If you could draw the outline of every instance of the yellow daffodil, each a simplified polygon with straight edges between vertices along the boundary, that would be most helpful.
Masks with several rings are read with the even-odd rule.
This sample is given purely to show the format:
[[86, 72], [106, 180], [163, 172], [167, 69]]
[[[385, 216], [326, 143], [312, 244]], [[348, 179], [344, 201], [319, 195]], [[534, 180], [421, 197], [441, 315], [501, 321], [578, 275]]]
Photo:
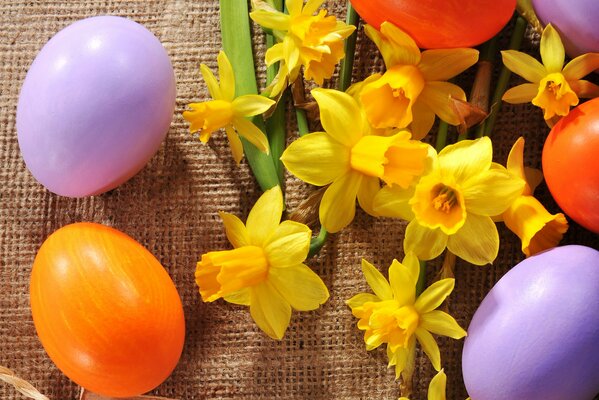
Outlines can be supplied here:
[[329, 293], [321, 278], [303, 263], [308, 254], [311, 236], [311, 230], [303, 224], [291, 221], [280, 222], [283, 210], [283, 197], [279, 186], [265, 192], [258, 200], [249, 214], [246, 225], [233, 215], [225, 213], [220, 213], [229, 240], [235, 249], [231, 250], [210, 252], [203, 255], [197, 266], [195, 276], [203, 301], [211, 302], [221, 298], [229, 302], [250, 307], [251, 316], [259, 327], [270, 337], [276, 339], [282, 339], [289, 324], [292, 308], [299, 311], [315, 310], [328, 299]]
[[434, 124], [435, 114], [448, 123], [457, 126], [460, 122], [450, 104], [450, 97], [465, 101], [466, 97], [464, 91], [457, 86], [445, 81], [462, 72], [478, 61], [478, 50], [463, 48], [455, 49], [428, 50], [421, 53], [414, 40], [407, 34], [391, 23], [385, 21], [381, 26], [380, 32], [370, 25], [365, 26], [366, 33], [376, 44], [383, 56], [387, 70], [384, 74], [361, 87], [360, 99], [370, 123], [376, 128], [405, 128], [410, 125], [414, 139], [422, 139]]
[[[446, 391], [447, 377], [443, 369], [441, 369], [430, 382], [428, 390], [427, 400], [446, 400]], [[402, 397], [398, 400], [410, 400], [406, 397]], [[469, 398], [465, 400], [471, 400]]]
[[388, 137], [373, 135], [369, 124], [356, 101], [348, 94], [334, 90], [322, 89], [313, 89], [312, 94], [319, 105], [321, 122], [325, 132], [317, 132], [306, 135], [292, 143], [283, 154], [281, 159], [288, 170], [303, 181], [318, 186], [330, 185], [326, 190], [322, 199], [319, 212], [322, 225], [330, 232], [337, 232], [349, 224], [354, 218], [356, 198], [365, 211], [372, 213], [372, 200], [380, 188], [379, 179], [392, 186], [407, 187], [418, 177], [423, 174], [426, 168], [430, 146], [418, 141], [410, 140], [410, 132], [402, 131]]
[[419, 273], [419, 262], [415, 255], [408, 253], [401, 264], [395, 259], [389, 269], [389, 281], [371, 264], [362, 259], [362, 270], [366, 279], [374, 294], [361, 293], [348, 300], [347, 304], [352, 310], [353, 315], [359, 319], [357, 327], [365, 331], [364, 338], [367, 350], [373, 350], [386, 342], [390, 368], [394, 365], [397, 379], [402, 374], [410, 376], [414, 367], [415, 347], [417, 340], [437, 371], [441, 369], [441, 360], [439, 348], [431, 333], [458, 339], [465, 337], [466, 333], [450, 315], [437, 309], [454, 289], [455, 279], [444, 279], [436, 282], [426, 289], [420, 296], [416, 297], [416, 284]]
[[201, 142], [206, 143], [214, 131], [224, 128], [226, 132], [235, 161], [239, 163], [243, 155], [243, 148], [239, 136], [244, 137], [261, 151], [268, 153], [269, 149], [268, 139], [262, 131], [246, 118], [261, 114], [265, 112], [274, 105], [274, 101], [263, 96], [255, 95], [246, 95], [235, 97], [235, 79], [232, 67], [225, 53], [221, 51], [218, 56], [220, 83], [216, 79], [211, 70], [204, 64], [200, 65], [200, 70], [213, 100], [199, 103], [189, 103], [190, 111], [184, 111], [183, 116], [190, 124], [191, 133], [199, 132]]
[[527, 257], [558, 245], [568, 228], [567, 220], [562, 213], [550, 214], [545, 208], [533, 195], [534, 190], [543, 178], [540, 171], [532, 169], [525, 169], [523, 165], [524, 140], [521, 136], [513, 146], [508, 157], [507, 168], [511, 175], [527, 181], [521, 194], [501, 216], [506, 226], [520, 238], [522, 243], [522, 250]]
[[354, 25], [349, 25], [337, 20], [335, 16], [327, 15], [327, 11], [323, 9], [317, 11], [325, 0], [310, 0], [304, 5], [302, 0], [287, 0], [286, 5], [289, 15], [278, 11], [264, 1], [253, 0], [253, 9], [249, 16], [261, 26], [272, 30], [281, 42], [268, 49], [265, 56], [267, 66], [281, 61], [279, 72], [272, 86], [268, 91], [271, 97], [276, 97], [289, 83], [293, 83], [298, 77], [302, 65], [306, 79], [315, 81], [318, 85], [322, 85], [324, 80], [330, 78], [334, 72], [335, 66], [344, 56], [344, 41], [355, 29]]
[[503, 95], [503, 100], [509, 103], [516, 104], [530, 102], [544, 110], [544, 120], [550, 120], [556, 116], [564, 116], [568, 114], [571, 106], [576, 106], [579, 102], [579, 98], [591, 98], [599, 96], [599, 86], [580, 78], [599, 68], [599, 53], [588, 53], [575, 58], [564, 67], [565, 55], [563, 44], [557, 31], [550, 24], [545, 27], [542, 35], [540, 45], [542, 64], [534, 58], [527, 54], [512, 50], [502, 51], [504, 65], [513, 72], [519, 75], [531, 83], [526, 83], [510, 89]]
[[406, 190], [383, 189], [375, 198], [373, 208], [381, 215], [399, 217], [411, 220], [406, 229], [404, 244], [405, 252], [412, 251], [421, 259], [429, 260], [438, 257], [446, 247], [456, 255], [473, 264], [482, 265], [492, 262], [498, 254], [499, 240], [497, 229], [491, 217], [503, 213], [522, 192], [525, 182], [518, 177], [512, 175], [503, 167], [492, 163], [492, 142], [487, 136], [476, 140], [465, 140], [446, 147], [439, 153], [431, 173], [424, 175], [415, 186]]

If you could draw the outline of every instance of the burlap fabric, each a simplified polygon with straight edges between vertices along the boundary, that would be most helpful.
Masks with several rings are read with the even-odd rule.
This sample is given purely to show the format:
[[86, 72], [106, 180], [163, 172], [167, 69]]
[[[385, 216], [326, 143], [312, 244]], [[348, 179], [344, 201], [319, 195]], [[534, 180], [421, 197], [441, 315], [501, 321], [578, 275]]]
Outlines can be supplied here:
[[[244, 219], [260, 192], [245, 163], [239, 168], [233, 162], [223, 134], [216, 134], [207, 147], [189, 135], [181, 113], [189, 102], [208, 98], [197, 67], [203, 62], [214, 68], [220, 44], [218, 5], [217, 0], [125, 1], [93, 1], [47, 2], [2, 0], [0, 11], [0, 364], [13, 369], [53, 400], [75, 400], [79, 389], [56, 369], [37, 340], [30, 313], [28, 291], [30, 269], [38, 247], [51, 232], [70, 222], [93, 221], [110, 225], [131, 235], [155, 254], [172, 276], [184, 303], [187, 327], [186, 343], [181, 361], [171, 377], [154, 393], [180, 399], [396, 399], [400, 392], [392, 370], [387, 370], [384, 349], [367, 352], [345, 300], [367, 288], [359, 268], [362, 256], [386, 271], [393, 258], [402, 258], [403, 222], [387, 219], [376, 220], [359, 211], [352, 226], [331, 238], [319, 257], [308, 262], [330, 288], [331, 298], [318, 312], [294, 313], [288, 333], [280, 343], [267, 338], [253, 323], [247, 309], [219, 301], [212, 304], [202, 304], [194, 282], [194, 265], [202, 252], [230, 248], [216, 211], [222, 210], [236, 214]], [[106, 14], [125, 16], [145, 25], [161, 40], [172, 59], [177, 79], [177, 107], [168, 137], [148, 166], [130, 181], [105, 195], [71, 200], [48, 192], [27, 172], [16, 140], [15, 111], [20, 87], [29, 66], [42, 46], [60, 29], [81, 18]], [[457, 284], [449, 308], [464, 328], [489, 288], [512, 266], [523, 258], [517, 238], [501, 226], [502, 246], [494, 266], [475, 267], [459, 262], [456, 268]], [[529, 165], [540, 168], [540, 153], [547, 129], [538, 110], [529, 106], [504, 106], [494, 136], [496, 160], [503, 163], [513, 142], [520, 134], [527, 138], [526, 159]], [[467, 396], [462, 383], [460, 360], [462, 341], [440, 340], [443, 364], [449, 376], [448, 399], [462, 400]], [[382, 66], [381, 56], [360, 30], [353, 79], [361, 79]], [[418, 357], [414, 399], [424, 399], [433, 370], [426, 358]], [[290, 177], [287, 188], [289, 209], [293, 210], [311, 189]], [[596, 236], [573, 224], [564, 242], [597, 246]], [[257, 28], [256, 58], [263, 78], [263, 40]], [[21, 399], [11, 387], [0, 385], [0, 399]], [[539, 190], [539, 197], [553, 211], [557, 210], [544, 185]], [[343, 17], [345, 9], [341, 0], [328, 2], [332, 12]], [[433, 280], [440, 262], [434, 262], [429, 269], [429, 281]], [[528, 39], [524, 48], [533, 49], [536, 43]], [[467, 89], [469, 79], [462, 79]]]

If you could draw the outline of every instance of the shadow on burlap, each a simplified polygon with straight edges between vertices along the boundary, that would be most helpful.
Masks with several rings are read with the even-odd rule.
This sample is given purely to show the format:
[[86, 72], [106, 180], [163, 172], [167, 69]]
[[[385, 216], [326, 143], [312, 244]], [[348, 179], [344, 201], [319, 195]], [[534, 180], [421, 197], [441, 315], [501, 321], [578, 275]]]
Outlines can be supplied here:
[[[220, 44], [218, 1], [91, 1], [37, 2], [2, 1], [0, 10], [0, 365], [8, 366], [54, 400], [73, 400], [79, 389], [54, 367], [37, 339], [31, 318], [28, 299], [29, 272], [38, 247], [50, 233], [66, 224], [84, 220], [108, 224], [132, 236], [156, 255], [173, 278], [185, 307], [187, 335], [182, 359], [172, 376], [154, 393], [180, 399], [397, 399], [400, 389], [392, 370], [387, 370], [384, 349], [366, 352], [362, 337], [344, 300], [367, 288], [359, 267], [363, 256], [385, 271], [393, 258], [402, 258], [402, 240], [405, 223], [389, 219], [376, 220], [359, 211], [353, 224], [329, 241], [319, 257], [308, 262], [328, 285], [332, 297], [318, 312], [294, 313], [287, 335], [279, 342], [268, 339], [254, 324], [247, 309], [220, 301], [210, 304], [201, 303], [194, 281], [195, 263], [202, 252], [229, 248], [217, 211], [221, 210], [245, 217], [260, 193], [244, 162], [240, 168], [233, 163], [223, 133], [216, 133], [207, 147], [189, 134], [181, 113], [189, 102], [207, 99], [208, 95], [198, 69], [201, 62], [214, 69]], [[171, 57], [177, 78], [177, 107], [168, 137], [148, 166], [130, 181], [102, 196], [71, 200], [48, 193], [28, 172], [20, 155], [16, 137], [15, 114], [19, 89], [29, 66], [44, 43], [60, 29], [81, 18], [107, 14], [125, 16], [145, 25], [161, 40]], [[512, 266], [523, 258], [517, 237], [500, 226], [502, 242], [499, 256], [493, 266], [475, 267], [458, 262], [456, 289], [451, 298], [450, 310], [464, 328], [489, 288]], [[519, 135], [527, 137], [526, 160], [529, 166], [540, 167], [541, 147], [548, 132], [540, 112], [529, 105], [511, 106], [504, 104], [494, 136], [496, 161], [505, 162], [510, 147]], [[449, 376], [448, 399], [462, 400], [467, 396], [462, 383], [460, 360], [462, 341], [440, 340], [443, 364]], [[353, 81], [382, 68], [382, 58], [360, 30]], [[433, 370], [428, 361], [420, 355], [416, 366], [414, 399], [424, 399]], [[293, 210], [312, 189], [289, 176], [287, 189], [289, 209]], [[594, 235], [573, 224], [563, 243], [579, 243], [593, 246]], [[259, 69], [263, 81], [263, 41], [260, 30], [255, 28]], [[543, 184], [537, 195], [553, 213], [558, 210]], [[0, 398], [12, 400], [22, 398], [8, 386], [0, 384]], [[331, 11], [343, 17], [342, 1], [328, 1]], [[433, 280], [440, 262], [432, 262], [428, 279]], [[533, 39], [524, 44], [528, 50], [537, 49]], [[472, 71], [461, 80], [467, 90]], [[290, 136], [295, 122], [291, 117]]]

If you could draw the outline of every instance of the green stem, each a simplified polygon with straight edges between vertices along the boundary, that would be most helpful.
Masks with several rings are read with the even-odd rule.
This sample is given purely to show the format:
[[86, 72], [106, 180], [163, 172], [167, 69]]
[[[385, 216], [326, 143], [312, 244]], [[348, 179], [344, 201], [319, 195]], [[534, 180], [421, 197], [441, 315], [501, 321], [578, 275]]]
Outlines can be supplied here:
[[[236, 75], [236, 96], [259, 93], [255, 76], [248, 8], [246, 0], [220, 0], [221, 31], [223, 48], [231, 63]], [[245, 154], [251, 169], [263, 191], [267, 190], [279, 184], [278, 174], [272, 157], [262, 152], [241, 136]], [[256, 116], [251, 121], [265, 133], [265, 126], [262, 116]]]
[[309, 127], [307, 117], [305, 110], [298, 108], [295, 109], [296, 113], [298, 132], [300, 137], [305, 135], [309, 133]]
[[[498, 115], [501, 105], [502, 98], [507, 89], [511, 75], [511, 71], [504, 66], [503, 66], [500, 72], [497, 84], [491, 102], [491, 111], [485, 123], [480, 125], [477, 131], [477, 137], [488, 136], [492, 134]], [[514, 28], [508, 48], [511, 50], [516, 50], [520, 49], [527, 25], [526, 19], [518, 15], [516, 19]]]
[[348, 0], [347, 5], [347, 14], [346, 23], [349, 25], [354, 25], [356, 29], [345, 41], [344, 47], [345, 57], [342, 61], [340, 69], [339, 86], [339, 90], [345, 92], [351, 83], [357, 35], [357, 30], [359, 22], [359, 16]]
[[449, 127], [448, 123], [440, 119], [439, 124], [438, 131], [436, 141], [435, 149], [439, 152], [444, 148], [447, 142], [448, 128]]
[[418, 278], [416, 286], [416, 296], [420, 295], [424, 290], [426, 286], [426, 261], [420, 261], [420, 269]]
[[328, 233], [324, 227], [321, 227], [318, 236], [312, 238], [310, 244], [310, 248], [309, 252], [308, 257], [309, 258], [318, 254], [326, 242], [326, 241], [328, 237]]

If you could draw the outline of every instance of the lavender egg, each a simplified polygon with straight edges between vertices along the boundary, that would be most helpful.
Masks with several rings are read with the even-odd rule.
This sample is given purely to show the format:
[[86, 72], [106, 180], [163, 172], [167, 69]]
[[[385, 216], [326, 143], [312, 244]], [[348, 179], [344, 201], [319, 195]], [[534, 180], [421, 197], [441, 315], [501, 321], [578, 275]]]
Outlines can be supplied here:
[[469, 394], [473, 400], [590, 400], [599, 392], [599, 252], [591, 248], [575, 245], [556, 248], [526, 259], [509, 271], [492, 289], [485, 298], [473, 317], [464, 346], [462, 363], [464, 381]]
[[33, 62], [22, 85], [17, 110], [17, 131], [19, 144], [25, 163], [34, 177], [49, 190], [62, 196], [77, 197], [101, 194], [118, 186], [140, 171], [159, 148], [167, 133], [173, 116], [176, 94], [174, 72], [168, 55], [158, 39], [142, 25], [125, 18], [110, 16], [102, 16], [84, 19], [74, 23], [57, 33], [42, 49]]
[[596, 23], [599, 18], [599, 1], [595, 0], [533, 0], [532, 2], [536, 14], [543, 24], [547, 24], [551, 23], [559, 32], [567, 52], [570, 57], [575, 57], [581, 54], [591, 52], [599, 52], [599, 25]]

